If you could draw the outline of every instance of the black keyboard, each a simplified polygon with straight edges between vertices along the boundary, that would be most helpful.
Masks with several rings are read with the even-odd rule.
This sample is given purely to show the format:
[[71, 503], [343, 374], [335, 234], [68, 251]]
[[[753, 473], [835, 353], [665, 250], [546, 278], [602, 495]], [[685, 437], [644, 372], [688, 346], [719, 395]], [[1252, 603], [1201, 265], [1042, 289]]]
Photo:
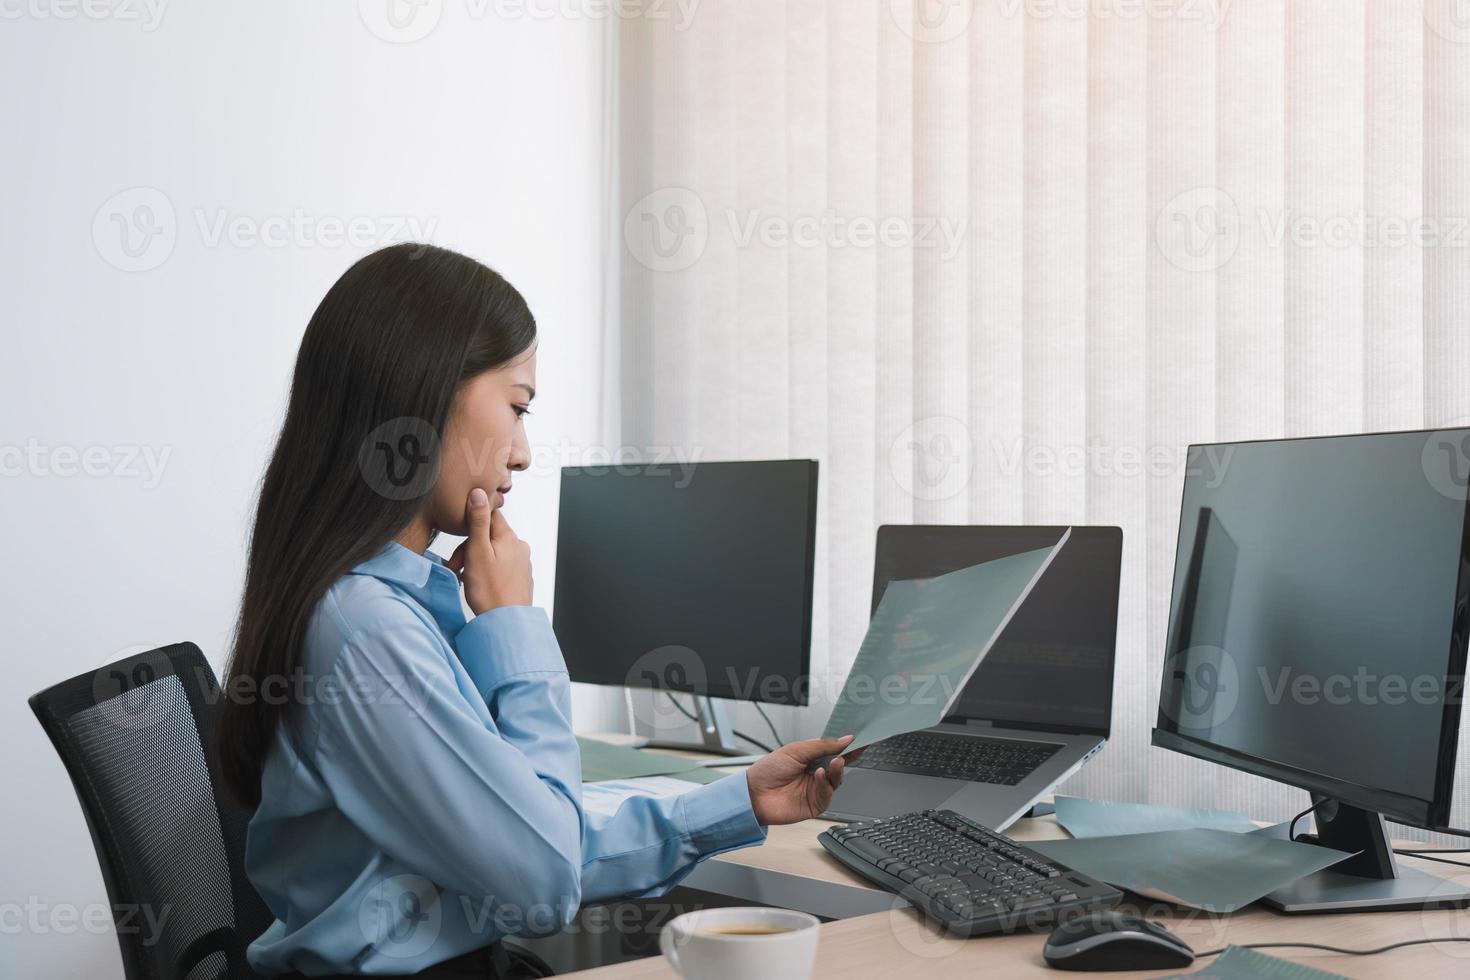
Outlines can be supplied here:
[[1060, 744], [1008, 738], [948, 734], [920, 731], [892, 737], [867, 747], [851, 767], [857, 769], [868, 769], [928, 775], [1001, 785], [1016, 785], [1063, 748]]
[[1121, 900], [1121, 892], [1048, 859], [952, 811], [928, 810], [921, 812], [830, 828], [818, 836], [823, 847], [855, 872], [886, 889], [902, 896], [953, 934], [964, 937], [1001, 932], [1049, 930], [1075, 914], [1109, 908]]

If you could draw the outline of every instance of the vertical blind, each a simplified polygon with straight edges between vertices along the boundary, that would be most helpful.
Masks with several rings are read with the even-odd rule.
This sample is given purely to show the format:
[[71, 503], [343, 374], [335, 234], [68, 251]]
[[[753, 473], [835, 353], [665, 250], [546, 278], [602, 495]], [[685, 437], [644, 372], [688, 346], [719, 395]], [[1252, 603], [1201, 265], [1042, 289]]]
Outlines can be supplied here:
[[[1157, 704], [1186, 445], [1190, 443], [1435, 426], [1470, 420], [1470, 2], [1399, 0], [706, 0], [687, 6], [652, 2], [619, 18], [608, 75], [616, 93], [608, 259], [616, 313], [609, 332], [608, 429], [621, 444], [708, 459], [818, 457], [822, 465], [813, 666], [818, 688], [835, 692], [866, 630], [875, 528], [882, 523], [1117, 524], [1126, 532], [1113, 738], [1064, 791], [1123, 799], [1239, 807], [1264, 820], [1300, 810], [1305, 793], [1148, 746]], [[785, 737], [811, 735], [826, 718], [824, 705], [776, 713]], [[1470, 800], [1460, 802], [1458, 824], [1470, 824]]]

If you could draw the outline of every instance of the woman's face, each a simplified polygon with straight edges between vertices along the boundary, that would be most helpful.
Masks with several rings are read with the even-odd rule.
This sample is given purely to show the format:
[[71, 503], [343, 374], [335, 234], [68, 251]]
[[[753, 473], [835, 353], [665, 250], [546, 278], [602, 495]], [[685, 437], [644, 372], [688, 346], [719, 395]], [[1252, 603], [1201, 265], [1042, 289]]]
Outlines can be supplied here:
[[511, 472], [525, 470], [530, 464], [530, 450], [522, 420], [535, 393], [536, 350], [534, 346], [508, 363], [465, 381], [456, 396], [442, 440], [439, 476], [429, 497], [429, 516], [433, 527], [455, 536], [467, 533], [467, 500], [470, 490], [479, 486], [488, 494], [492, 507], [501, 507], [512, 483]]

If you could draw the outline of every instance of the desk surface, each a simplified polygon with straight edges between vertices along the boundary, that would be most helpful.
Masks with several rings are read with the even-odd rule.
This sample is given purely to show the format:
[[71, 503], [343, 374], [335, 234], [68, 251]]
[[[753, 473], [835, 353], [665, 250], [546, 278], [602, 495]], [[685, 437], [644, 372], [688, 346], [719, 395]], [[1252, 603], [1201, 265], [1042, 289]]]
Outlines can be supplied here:
[[[1043, 972], [1060, 977], [1076, 975], [1048, 970], [1041, 956], [1043, 935], [1028, 934], [960, 940], [943, 936], [915, 911], [907, 909], [822, 924], [814, 977], [898, 977], [904, 969], [924, 971], [922, 980], [1033, 977]], [[1353, 948], [1366, 948], [1440, 936], [1470, 936], [1470, 910], [1286, 916], [1255, 905], [1233, 916], [1213, 916], [1156, 902], [1142, 907], [1149, 917], [1162, 922], [1197, 950], [1275, 941], [1303, 941]], [[1348, 956], [1313, 950], [1271, 949], [1262, 952], [1354, 978], [1429, 978], [1470, 976], [1470, 943], [1411, 947], [1370, 957]], [[831, 822], [816, 820], [770, 829], [765, 844], [711, 858], [867, 887], [867, 883], [827, 855], [815, 838]], [[571, 974], [589, 980], [677, 977], [661, 956]], [[1019, 821], [1006, 833], [1019, 841], [1066, 837], [1052, 817]], [[1470, 869], [1459, 871], [1446, 865], [1400, 858], [1408, 864], [1470, 885]], [[1095, 976], [1168, 976], [1179, 970], [1132, 974], [1112, 973]], [[1200, 969], [1213, 961], [1203, 961], [1183, 972]]]

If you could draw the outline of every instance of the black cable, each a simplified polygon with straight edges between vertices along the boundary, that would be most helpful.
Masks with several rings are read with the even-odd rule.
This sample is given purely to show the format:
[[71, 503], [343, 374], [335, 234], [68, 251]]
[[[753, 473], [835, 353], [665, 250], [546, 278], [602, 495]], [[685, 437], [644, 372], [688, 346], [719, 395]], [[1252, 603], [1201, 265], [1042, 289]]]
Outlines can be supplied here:
[[752, 703], [765, 721], [772, 735], [774, 741], [778, 747], [785, 745], [771, 720], [761, 705], [757, 700]]
[[[1239, 947], [1250, 949], [1283, 948], [1313, 949], [1347, 955], [1360, 956], [1375, 955], [1410, 946], [1443, 943], [1461, 943], [1470, 942], [1470, 937], [1449, 937], [1406, 941], [1371, 949], [1357, 950], [1312, 943], [1294, 943], [1290, 942], [1249, 944]], [[1229, 947], [1222, 948], [1196, 954], [1196, 959], [1216, 956], [1225, 952]]]
[[1427, 853], [1401, 850], [1394, 849], [1394, 854], [1410, 856], [1421, 860], [1425, 860], [1460, 867], [1470, 867], [1470, 862], [1450, 860], [1443, 858], [1431, 856]]
[[732, 734], [752, 744], [761, 749], [764, 753], [769, 753], [775, 751], [771, 747], [758, 740], [753, 738], [737, 729], [731, 728]]
[[[671, 704], [687, 718], [697, 724], [699, 723], [697, 716], [689, 711], [676, 700], [671, 691], [665, 690], [664, 692]], [[732, 734], [754, 745], [763, 751], [768, 753], [774, 750], [760, 741], [751, 737], [737, 729], [731, 729]]]
[[1328, 801], [1324, 800], [1315, 804], [1302, 812], [1292, 819], [1289, 828], [1288, 839], [1293, 842], [1297, 841], [1295, 830], [1298, 822], [1305, 817], [1313, 813], [1321, 806]]
[[671, 704], [682, 714], [691, 721], [698, 723], [696, 715], [692, 713], [685, 708], [674, 698], [672, 693], [668, 691], [663, 691]]
[[1409, 855], [1446, 854], [1453, 854], [1470, 853], [1470, 849], [1400, 849], [1395, 853]]

